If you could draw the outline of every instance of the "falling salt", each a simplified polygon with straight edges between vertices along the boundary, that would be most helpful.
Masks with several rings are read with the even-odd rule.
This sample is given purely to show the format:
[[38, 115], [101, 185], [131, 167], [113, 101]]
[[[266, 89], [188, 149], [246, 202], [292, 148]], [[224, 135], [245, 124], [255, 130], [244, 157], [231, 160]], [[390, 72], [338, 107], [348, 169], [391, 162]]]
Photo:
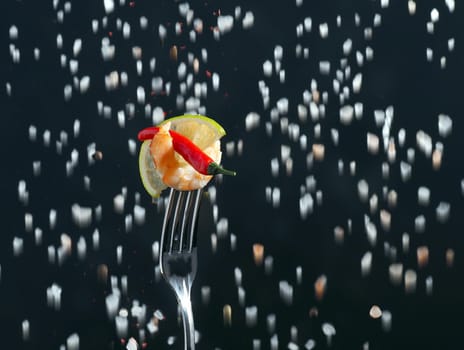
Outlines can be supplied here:
[[202, 303], [206, 305], [209, 304], [210, 299], [211, 295], [211, 288], [208, 286], [202, 286], [200, 291], [201, 293], [201, 297]]
[[327, 322], [322, 324], [322, 331], [325, 336], [326, 336], [327, 344], [330, 347], [332, 343], [332, 339], [335, 334], [336, 336], [336, 331], [333, 325]]
[[426, 223], [426, 219], [424, 215], [420, 215], [415, 218], [414, 223], [415, 230], [417, 233], [421, 233], [425, 232]]
[[428, 206], [430, 202], [430, 189], [429, 189], [426, 187], [421, 186], [418, 190], [418, 204], [422, 206]]
[[438, 222], [443, 223], [447, 222], [449, 218], [450, 214], [450, 211], [451, 207], [449, 203], [445, 202], [440, 202], [436, 209], [436, 217]]
[[258, 314], [258, 310], [257, 306], [250, 306], [245, 308], [245, 316], [246, 326], [250, 328], [253, 327], [255, 327], [257, 324]]
[[232, 322], [232, 309], [230, 305], [228, 304], [226, 304], [223, 308], [223, 320], [224, 326], [229, 327], [231, 326]]
[[409, 269], [405, 271], [404, 278], [405, 289], [406, 293], [414, 293], [416, 289], [417, 279], [417, 275], [415, 271], [411, 269]]
[[290, 306], [293, 302], [293, 287], [286, 281], [280, 281], [279, 284], [279, 293], [280, 297], [285, 304]]
[[264, 260], [264, 266], [265, 274], [268, 275], [272, 274], [273, 268], [273, 260], [274, 260], [272, 256], [266, 256], [266, 258]]
[[66, 342], [67, 350], [79, 350], [79, 337], [77, 333], [72, 333], [66, 340]]
[[247, 11], [244, 16], [242, 20], [242, 25], [244, 29], [248, 29], [252, 27], [254, 24], [254, 15], [251, 11]]
[[21, 326], [22, 335], [23, 341], [29, 341], [30, 337], [30, 324], [29, 320], [26, 319], [22, 321]]
[[365, 253], [361, 259], [361, 273], [363, 277], [364, 277], [370, 274], [372, 265], [372, 252], [369, 252], [369, 251]]
[[117, 335], [119, 338], [123, 338], [127, 337], [128, 332], [129, 324], [128, 318], [123, 316], [118, 315], [115, 317], [116, 331]]
[[328, 37], [329, 32], [329, 28], [327, 23], [321, 23], [319, 26], [319, 33], [321, 37], [322, 38], [324, 39]]
[[138, 345], [137, 341], [133, 338], [131, 337], [128, 342], [126, 348], [128, 350], [138, 350]]
[[342, 107], [341, 106], [339, 114], [340, 116], [340, 120], [342, 124], [347, 125], [351, 124], [354, 114], [354, 110], [353, 106], [349, 105], [346, 105]]
[[392, 325], [392, 316], [391, 312], [387, 310], [383, 310], [381, 317], [381, 321], [382, 329], [384, 332], [388, 332], [391, 331]]

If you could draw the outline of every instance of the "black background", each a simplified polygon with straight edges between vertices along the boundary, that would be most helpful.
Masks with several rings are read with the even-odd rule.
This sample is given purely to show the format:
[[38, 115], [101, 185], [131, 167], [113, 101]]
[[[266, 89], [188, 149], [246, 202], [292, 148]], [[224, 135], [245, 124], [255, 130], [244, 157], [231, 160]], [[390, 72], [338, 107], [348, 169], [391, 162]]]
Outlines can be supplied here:
[[[409, 16], [406, 1], [390, 1], [389, 8], [381, 8], [379, 1], [305, 1], [301, 8], [292, 1], [202, 1], [190, 3], [196, 18], [203, 18], [205, 32], [190, 43], [187, 30], [176, 36], [173, 25], [180, 20], [177, 1], [139, 1], [116, 6], [103, 30], [100, 19], [105, 16], [103, 1], [72, 1], [72, 10], [60, 24], [51, 1], [4, 1], [0, 26], [0, 76], [2, 175], [0, 184], [2, 223], [0, 247], [0, 348], [58, 349], [72, 332], [80, 335], [80, 349], [125, 349], [115, 333], [113, 321], [106, 316], [105, 299], [112, 287], [97, 282], [97, 265], [107, 264], [110, 276], [128, 275], [129, 289], [120, 306], [130, 308], [135, 299], [146, 305], [149, 315], [159, 308], [166, 316], [157, 335], [147, 338], [148, 349], [181, 348], [182, 339], [174, 297], [164, 281], [155, 281], [151, 245], [158, 238], [162, 216], [145, 193], [139, 180], [136, 157], [129, 154], [127, 143], [142, 128], [152, 123], [136, 100], [136, 87], [144, 86], [148, 105], [162, 107], [168, 117], [184, 113], [175, 100], [178, 91], [177, 66], [190, 52], [201, 58], [201, 48], [208, 49], [208, 63], [202, 63], [194, 81], [208, 82], [208, 98], [202, 101], [207, 113], [228, 130], [223, 142], [243, 140], [243, 155], [224, 156], [224, 166], [237, 170], [239, 175], [216, 184], [219, 216], [228, 218], [229, 230], [237, 236], [237, 250], [231, 251], [228, 239], [219, 240], [217, 253], [211, 251], [210, 234], [215, 231], [211, 204], [205, 200], [200, 220], [199, 269], [192, 294], [196, 326], [201, 335], [198, 349], [252, 349], [253, 339], [261, 339], [261, 349], [268, 349], [270, 336], [266, 328], [266, 315], [276, 313], [280, 348], [287, 349], [291, 326], [297, 326], [300, 349], [310, 337], [316, 341], [316, 349], [328, 348], [320, 326], [327, 321], [337, 329], [331, 348], [358, 349], [426, 348], [460, 348], [463, 306], [462, 261], [462, 138], [462, 6], [457, 1], [455, 13], [449, 13], [444, 1], [417, 1], [417, 14]], [[272, 138], [266, 135], [265, 122], [270, 120], [269, 108], [264, 110], [257, 83], [263, 79], [270, 88], [271, 107], [283, 96], [289, 99], [288, 121], [298, 123], [296, 107], [313, 78], [329, 96], [319, 142], [326, 144], [326, 159], [307, 169], [305, 152], [275, 125]], [[343, 54], [342, 45], [346, 38], [353, 39], [353, 51], [347, 58], [352, 74], [363, 72], [362, 93], [352, 96], [346, 103], [363, 102], [364, 117], [347, 126], [340, 124], [338, 114], [340, 105], [331, 85]], [[369, 155], [366, 145], [366, 132], [381, 134], [374, 121], [373, 111], [394, 105], [393, 138], [402, 127], [407, 133], [406, 146], [397, 150], [397, 159], [390, 167], [390, 179], [382, 179], [381, 166], [387, 154]], [[380, 228], [378, 212], [370, 216], [379, 229], [376, 247], [369, 246], [362, 222], [370, 208], [357, 197], [357, 182], [365, 178], [372, 193], [378, 194], [380, 206], [392, 213], [392, 229], [387, 233]], [[68, 68], [60, 67], [60, 54], [71, 57], [74, 38], [83, 38], [77, 77], [90, 76], [90, 90], [82, 95], [74, 88], [71, 101], [64, 101], [63, 88], [73, 80]], [[114, 213], [112, 201], [124, 186], [128, 191], [125, 214], [131, 213], [136, 191], [141, 193], [141, 204], [148, 210], [145, 224], [125, 233], [124, 215]], [[308, 175], [314, 175], [324, 200], [307, 219], [300, 219], [298, 204], [300, 189]], [[415, 134], [422, 129], [445, 146], [441, 170], [434, 171], [430, 161], [416, 147]], [[406, 295], [404, 287], [390, 284], [387, 267], [395, 260], [418, 272], [417, 292]], [[71, 204], [103, 208], [103, 219], [86, 229], [78, 229], [71, 219]], [[236, 266], [242, 270], [247, 306], [258, 305], [258, 326], [246, 327], [244, 307], [239, 306], [234, 276]], [[279, 157], [281, 144], [292, 146], [293, 176], [271, 177], [270, 158]], [[48, 263], [47, 246], [59, 246], [62, 232], [73, 237], [73, 255], [61, 266]], [[286, 71], [286, 83], [279, 83], [278, 77], [264, 78], [261, 64], [272, 59], [275, 44], [284, 48], [282, 66]], [[243, 10], [232, 31], [215, 40], [212, 33], [219, 12], [233, 15], [237, 5]], [[263, 243], [266, 255], [275, 258], [271, 276], [253, 262], [252, 244]], [[129, 86], [106, 92], [103, 77], [113, 70], [128, 72]], [[58, 312], [46, 306], [46, 289], [54, 282], [63, 288], [62, 307]], [[392, 331], [383, 332], [380, 320], [369, 318], [369, 308], [375, 304], [392, 313]], [[406, 183], [400, 179], [399, 161], [406, 161], [406, 147], [416, 149], [412, 178]], [[159, 76], [173, 84], [170, 96], [149, 94], [152, 76]], [[43, 244], [38, 247], [24, 225], [24, 213], [33, 213], [34, 225], [44, 230]], [[110, 33], [117, 52], [113, 61], [102, 61], [99, 42]], [[453, 118], [453, 132], [449, 138], [439, 137], [437, 123], [440, 112]], [[294, 288], [294, 303], [288, 307], [279, 297], [279, 281], [288, 281]], [[116, 113], [128, 103], [136, 104], [136, 114], [120, 129]], [[435, 209], [441, 200], [451, 204], [451, 219], [442, 225], [435, 218]], [[323, 273], [328, 279], [327, 293], [322, 301], [315, 300], [313, 283]], [[346, 228], [350, 218], [354, 226], [342, 245], [335, 244], [332, 231], [337, 225]], [[282, 200], [278, 209], [265, 201], [265, 187], [280, 187]], [[430, 262], [425, 268], [418, 268], [415, 250], [424, 244], [430, 248]], [[103, 160], [88, 166], [86, 148], [93, 141], [103, 153]], [[398, 191], [398, 206], [390, 210], [382, 197], [382, 186]], [[433, 194], [428, 208], [417, 205], [417, 187], [428, 186]], [[374, 254], [371, 275], [361, 276], [360, 259], [368, 249]], [[72, 176], [66, 177], [65, 164], [74, 148], [79, 151], [80, 161]], [[246, 132], [244, 117], [253, 110], [262, 116], [259, 128]], [[367, 45], [374, 50], [374, 60], [357, 67], [354, 51], [364, 52]], [[18, 180], [25, 179], [31, 200], [25, 206], [17, 199]], [[312, 32], [296, 38], [296, 25], [309, 15], [313, 22]], [[85, 261], [78, 260], [74, 243], [83, 235], [89, 248]], [[142, 47], [144, 72], [138, 77], [131, 47]], [[427, 33], [426, 27], [433, 6], [441, 12], [434, 34]], [[69, 134], [69, 145], [58, 155], [54, 145], [62, 129]], [[382, 25], [374, 28], [372, 41], [364, 39], [364, 27], [372, 27], [375, 13], [382, 14]], [[232, 328], [223, 327], [222, 309], [227, 303], [233, 307]], [[428, 219], [425, 233], [414, 233], [414, 219], [422, 213]], [[131, 24], [131, 37], [125, 40], [115, 24], [118, 18]], [[24, 238], [24, 253], [13, 257], [12, 237]], [[97, 114], [97, 100], [113, 108], [110, 120]], [[316, 142], [313, 133], [314, 121], [299, 125], [311, 144]], [[247, 31], [240, 22], [247, 10], [254, 12], [254, 26]], [[412, 242], [409, 254], [401, 251], [401, 235], [408, 231]], [[220, 89], [214, 92], [206, 70], [220, 74]], [[48, 229], [48, 214], [51, 207], [58, 211], [57, 228]], [[100, 229], [100, 250], [90, 250], [93, 229]], [[309, 59], [294, 57], [297, 43], [309, 48]], [[392, 260], [384, 254], [384, 241], [397, 248], [397, 258]], [[22, 341], [21, 321], [30, 320], [30, 340]], [[200, 287], [211, 286], [210, 304], [201, 303]], [[329, 76], [320, 75], [318, 63], [322, 60], [332, 62]], [[323, 40], [318, 33], [318, 23], [329, 23], [329, 37]], [[444, 253], [451, 247], [455, 252], [454, 266], [447, 267]], [[21, 51], [20, 63], [14, 63], [9, 52], [12, 44]], [[169, 48], [176, 44], [179, 49], [178, 63], [169, 60]], [[42, 175], [33, 177], [32, 161], [42, 161]], [[433, 295], [425, 295], [426, 276], [433, 276]], [[30, 124], [37, 126], [38, 142], [27, 139]], [[330, 128], [339, 130], [340, 142], [336, 147], [330, 139]], [[8, 33], [12, 24], [19, 28], [19, 39], [11, 40]], [[51, 147], [43, 146], [42, 133], [51, 130]], [[80, 136], [72, 137], [74, 119], [81, 120]], [[163, 42], [158, 35], [158, 24], [166, 26], [168, 36]], [[138, 21], [143, 14], [150, 21], [147, 30], [141, 30]], [[116, 263], [116, 246], [123, 246], [123, 264]], [[303, 267], [303, 283], [296, 283], [296, 266]], [[447, 50], [447, 39], [455, 37], [456, 47], [452, 53]], [[349, 161], [357, 161], [357, 174], [349, 175]], [[91, 192], [83, 187], [83, 175], [91, 177]], [[339, 158], [345, 162], [345, 171], [341, 176], [336, 168]], [[61, 32], [65, 46], [58, 50], [55, 37]], [[149, 58], [156, 57], [155, 73], [148, 71]], [[100, 20], [99, 32], [92, 33], [91, 20]], [[426, 61], [426, 47], [434, 50], [433, 62]], [[129, 336], [138, 337], [137, 325], [132, 323]], [[165, 342], [170, 335], [178, 338], [171, 348]], [[33, 48], [40, 48], [40, 60], [33, 60]], [[446, 68], [440, 69], [439, 58], [446, 55]], [[318, 308], [318, 317], [309, 317], [310, 308]], [[360, 26], [354, 25], [355, 12], [362, 18]], [[337, 29], [336, 16], [340, 15], [343, 25]], [[6, 83], [12, 86], [11, 97], [6, 93]]]

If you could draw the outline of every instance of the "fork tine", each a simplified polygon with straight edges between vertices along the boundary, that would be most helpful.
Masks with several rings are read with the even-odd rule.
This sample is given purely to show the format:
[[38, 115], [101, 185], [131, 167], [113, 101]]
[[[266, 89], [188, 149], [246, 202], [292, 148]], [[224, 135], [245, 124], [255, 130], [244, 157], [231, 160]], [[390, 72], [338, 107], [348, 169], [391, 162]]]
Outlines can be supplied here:
[[196, 229], [198, 218], [201, 197], [203, 190], [201, 189], [194, 191], [177, 191], [171, 188], [163, 222], [161, 241], [161, 249], [166, 252], [170, 253], [176, 251], [181, 252], [184, 248], [190, 251], [193, 247], [196, 239]]
[[191, 250], [196, 243], [196, 232], [198, 219], [199, 215], [200, 203], [203, 192], [203, 189], [200, 189], [195, 192], [194, 205], [193, 212], [193, 216], [190, 229], [190, 238], [188, 246], [188, 250]]

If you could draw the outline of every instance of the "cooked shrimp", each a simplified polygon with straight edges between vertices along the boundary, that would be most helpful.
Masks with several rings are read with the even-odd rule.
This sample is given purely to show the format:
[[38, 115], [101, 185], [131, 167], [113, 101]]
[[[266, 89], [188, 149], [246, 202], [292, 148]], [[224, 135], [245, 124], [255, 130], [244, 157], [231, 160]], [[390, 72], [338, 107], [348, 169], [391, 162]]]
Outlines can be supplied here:
[[[212, 176], [200, 174], [178, 154], [174, 150], [171, 136], [169, 132], [170, 126], [170, 122], [160, 126], [160, 130], [154, 137], [151, 143], [150, 150], [156, 168], [162, 180], [166, 185], [175, 189], [185, 191], [198, 189], [203, 187], [211, 180]], [[216, 162], [219, 163], [221, 158], [220, 141], [218, 140], [212, 145], [202, 150], [207, 154]]]

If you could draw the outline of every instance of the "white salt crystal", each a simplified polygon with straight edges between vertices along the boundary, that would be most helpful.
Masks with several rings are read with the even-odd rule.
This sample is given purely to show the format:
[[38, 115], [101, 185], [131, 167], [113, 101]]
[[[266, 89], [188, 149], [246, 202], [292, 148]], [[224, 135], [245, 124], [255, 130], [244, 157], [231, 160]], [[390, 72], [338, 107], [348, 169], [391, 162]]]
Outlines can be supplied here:
[[443, 114], [439, 114], [438, 119], [438, 127], [439, 135], [443, 137], [447, 137], [451, 134], [452, 130], [453, 123], [451, 118], [447, 115]]
[[327, 38], [329, 33], [329, 28], [327, 23], [321, 23], [319, 26], [319, 31], [321, 38]]
[[372, 252], [369, 251], [365, 253], [361, 259], [361, 272], [362, 276], [366, 276], [370, 274], [372, 266]]
[[447, 222], [449, 218], [450, 214], [451, 205], [449, 203], [445, 202], [440, 202], [436, 209], [436, 217], [438, 222], [443, 223]]
[[416, 12], [416, 5], [415, 1], [411, 0], [408, 0], [408, 10], [410, 15], [414, 15]]
[[418, 188], [418, 204], [424, 206], [428, 206], [430, 202], [430, 189], [429, 189], [426, 187], [422, 186]]
[[231, 31], [233, 27], [234, 22], [234, 18], [230, 15], [219, 15], [217, 19], [217, 25], [220, 33], [223, 34], [224, 34]]
[[114, 11], [114, 0], [103, 0], [104, 3], [105, 13], [108, 14]]
[[352, 121], [354, 113], [354, 109], [353, 106], [349, 105], [344, 105], [346, 106], [341, 107], [339, 113], [341, 123], [345, 125], [349, 125]]

